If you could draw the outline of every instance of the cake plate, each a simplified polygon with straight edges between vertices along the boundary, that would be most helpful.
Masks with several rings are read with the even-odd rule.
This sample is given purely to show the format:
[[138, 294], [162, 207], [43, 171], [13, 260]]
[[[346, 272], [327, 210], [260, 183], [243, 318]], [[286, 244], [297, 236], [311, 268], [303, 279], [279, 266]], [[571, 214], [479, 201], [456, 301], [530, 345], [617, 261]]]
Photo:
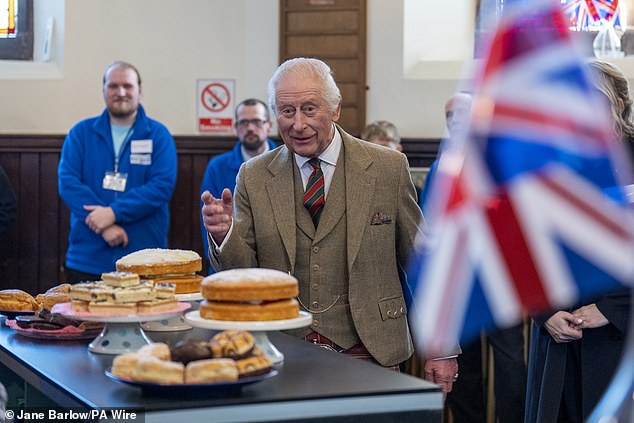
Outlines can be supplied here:
[[267, 335], [267, 331], [273, 331], [293, 329], [310, 326], [312, 323], [312, 314], [304, 311], [299, 312], [299, 317], [291, 319], [268, 321], [226, 321], [206, 319], [201, 317], [198, 310], [186, 313], [185, 317], [185, 321], [194, 327], [218, 330], [243, 330], [252, 332], [255, 339], [255, 343], [267, 356], [271, 361], [273, 365], [278, 365], [282, 363], [284, 359], [284, 355], [271, 343]]
[[79, 320], [105, 323], [104, 327], [100, 334], [90, 343], [88, 349], [94, 353], [115, 355], [127, 352], [135, 351], [143, 346], [152, 342], [145, 334], [139, 322], [143, 322], [167, 319], [178, 316], [191, 307], [190, 303], [178, 303], [177, 307], [171, 310], [158, 312], [129, 315], [99, 315], [87, 312], [80, 312], [72, 310], [70, 303], [61, 303], [54, 306], [52, 312], [56, 313]]
[[[186, 322], [182, 314], [171, 318], [141, 322], [141, 328], [147, 332], [169, 332], [191, 330], [193, 327]], [[200, 292], [195, 293], [179, 294], [175, 295], [177, 301], [182, 302], [191, 302], [191, 309], [197, 309], [198, 301], [202, 300], [203, 298]]]

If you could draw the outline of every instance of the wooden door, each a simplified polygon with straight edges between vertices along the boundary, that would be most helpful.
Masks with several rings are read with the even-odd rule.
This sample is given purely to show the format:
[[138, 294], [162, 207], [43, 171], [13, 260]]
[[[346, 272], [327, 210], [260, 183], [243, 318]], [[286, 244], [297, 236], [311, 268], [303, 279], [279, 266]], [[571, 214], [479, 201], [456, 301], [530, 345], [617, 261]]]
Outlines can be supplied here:
[[341, 91], [343, 104], [341, 117], [339, 122], [343, 128], [351, 134], [358, 135], [365, 125], [366, 77], [366, 0], [280, 0], [280, 63], [293, 57], [314, 57], [325, 61], [333, 70], [335, 79]]

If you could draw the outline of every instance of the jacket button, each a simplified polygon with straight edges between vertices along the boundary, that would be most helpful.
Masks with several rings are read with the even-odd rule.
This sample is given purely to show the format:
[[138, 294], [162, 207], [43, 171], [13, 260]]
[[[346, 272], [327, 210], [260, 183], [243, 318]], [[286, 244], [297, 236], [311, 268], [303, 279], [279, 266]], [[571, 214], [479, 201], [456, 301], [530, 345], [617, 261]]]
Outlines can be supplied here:
[[392, 310], [388, 310], [387, 313], [388, 316], [391, 317], [392, 317], [394, 313], [393, 312]]
[[319, 303], [317, 301], [313, 301], [312, 303], [312, 307], [316, 309], [317, 308], [319, 307]]
[[400, 311], [401, 314], [405, 312], [404, 307], [402, 307], [401, 306]]
[[314, 327], [318, 327], [320, 325], [320, 321], [318, 320], [313, 320], [312, 326], [313, 325]]
[[320, 247], [316, 246], [314, 246], [312, 250], [314, 253], [318, 253], [320, 249]]
[[312, 289], [316, 291], [320, 290], [319, 289], [319, 284], [315, 283], [314, 282], [311, 286]]
[[320, 267], [319, 265], [313, 265], [312, 269], [316, 272], [319, 271]]

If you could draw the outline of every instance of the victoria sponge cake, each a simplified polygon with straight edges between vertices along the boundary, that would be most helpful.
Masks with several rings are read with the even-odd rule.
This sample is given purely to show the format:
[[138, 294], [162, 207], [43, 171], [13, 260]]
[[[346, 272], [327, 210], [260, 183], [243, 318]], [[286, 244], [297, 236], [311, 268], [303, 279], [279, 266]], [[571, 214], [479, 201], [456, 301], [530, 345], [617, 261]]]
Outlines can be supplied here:
[[205, 299], [200, 306], [200, 316], [207, 319], [239, 321], [256, 321], [279, 320], [299, 317], [299, 305], [295, 298], [298, 294], [298, 284], [297, 279], [286, 273], [271, 269], [249, 268], [247, 269], [233, 269], [216, 273], [205, 278], [202, 283], [201, 288], [202, 295]]
[[118, 272], [130, 272], [145, 276], [173, 274], [182, 274], [193, 273], [202, 269], [202, 259], [195, 251], [172, 249], [144, 249], [129, 254], [116, 261], [116, 268]]
[[286, 273], [272, 269], [254, 268], [247, 268], [222, 271], [206, 277], [202, 283], [202, 295], [206, 300], [227, 301], [277, 300], [296, 297], [298, 293], [298, 282], [296, 278]]

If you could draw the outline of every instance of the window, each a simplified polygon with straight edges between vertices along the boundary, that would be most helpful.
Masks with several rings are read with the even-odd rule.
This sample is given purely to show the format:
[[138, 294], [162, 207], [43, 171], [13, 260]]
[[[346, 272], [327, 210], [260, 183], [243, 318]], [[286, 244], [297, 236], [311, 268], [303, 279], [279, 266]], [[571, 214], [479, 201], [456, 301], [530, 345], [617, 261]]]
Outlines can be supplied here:
[[[610, 37], [616, 39], [613, 44], [621, 43], [626, 55], [634, 54], [634, 36], [631, 31], [627, 31], [627, 11], [632, 9], [634, 0], [559, 0], [563, 12], [568, 21], [572, 37], [577, 40], [579, 45], [587, 55], [593, 55], [593, 42], [599, 31], [611, 32]], [[475, 57], [482, 57], [482, 49], [485, 40], [489, 37], [502, 13], [506, 3], [510, 4], [511, 0], [478, 0], [474, 46]], [[529, 30], [537, 30], [533, 28]]]
[[0, 60], [33, 60], [33, 19], [32, 0], [0, 0]]
[[625, 26], [622, 22], [621, 13], [623, 9], [617, 0], [560, 0], [564, 12], [570, 20], [570, 30], [575, 31], [599, 31], [605, 23], [613, 24], [614, 28], [622, 30]]
[[476, 16], [474, 40], [474, 58], [480, 58], [484, 56], [483, 48], [486, 42], [491, 35], [495, 28], [504, 8], [504, 0], [478, 0], [476, 3]]
[[16, 18], [18, 13], [16, 4], [14, 0], [3, 1], [2, 8], [0, 11], [0, 38], [15, 38], [16, 24]]

